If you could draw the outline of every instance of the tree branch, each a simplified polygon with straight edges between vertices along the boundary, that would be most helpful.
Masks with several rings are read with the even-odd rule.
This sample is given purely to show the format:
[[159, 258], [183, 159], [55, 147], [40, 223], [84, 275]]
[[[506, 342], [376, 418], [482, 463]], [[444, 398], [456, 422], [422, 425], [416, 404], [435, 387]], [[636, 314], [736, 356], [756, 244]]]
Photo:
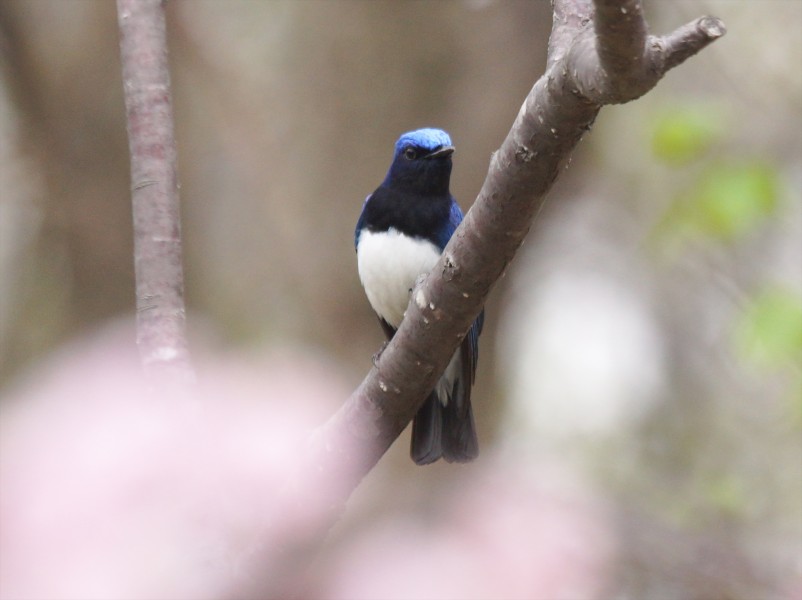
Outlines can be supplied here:
[[150, 376], [175, 381], [187, 381], [193, 378], [185, 332], [185, 317], [176, 154], [167, 53], [164, 11], [161, 0], [117, 0], [118, 19], [121, 41], [121, 57], [131, 164], [137, 311], [137, 342], [145, 371]]
[[608, 87], [617, 90], [636, 84], [642, 80], [647, 56], [645, 51], [647, 38], [647, 27], [643, 14], [640, 0], [594, 0], [596, 12], [594, 23], [594, 30], [596, 37], [596, 48], [600, 68], [609, 76]]
[[[678, 29], [667, 37], [658, 37], [649, 35], [640, 0], [594, 0], [593, 32], [586, 27], [579, 29], [571, 51], [574, 57], [566, 59], [572, 69], [570, 77], [575, 80], [578, 92], [595, 104], [602, 105], [623, 103], [636, 99], [652, 89], [668, 70], [680, 64], [726, 32], [723, 22], [714, 17], [703, 17]], [[579, 0], [555, 0], [555, 5], [574, 6]]]
[[715, 17], [705, 16], [679, 28], [670, 34], [661, 38], [655, 38], [652, 42], [661, 45], [665, 54], [665, 60], [664, 67], [666, 71], [677, 66], [726, 33], [726, 29], [722, 21]]
[[492, 157], [487, 177], [477, 198], [428, 278], [414, 290], [409, 307], [399, 330], [368, 375], [339, 411], [317, 432], [310, 449], [312, 471], [340, 488], [343, 500], [373, 466], [410, 421], [483, 306], [489, 292], [515, 255], [559, 172], [603, 105], [630, 101], [654, 87], [667, 70], [677, 65], [726, 32], [720, 20], [708, 16], [663, 38], [649, 36], [638, 0], [554, 0], [554, 22], [546, 73], [534, 84], [500, 149]]

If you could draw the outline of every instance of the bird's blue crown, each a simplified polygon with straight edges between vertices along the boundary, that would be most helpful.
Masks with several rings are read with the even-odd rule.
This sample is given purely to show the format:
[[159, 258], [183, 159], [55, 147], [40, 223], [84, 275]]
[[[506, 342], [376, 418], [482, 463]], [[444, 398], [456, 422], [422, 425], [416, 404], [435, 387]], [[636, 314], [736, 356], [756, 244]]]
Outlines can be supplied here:
[[444, 146], [452, 146], [452, 142], [450, 136], [443, 130], [432, 128], [425, 128], [405, 133], [399, 138], [395, 145], [395, 152], [397, 156], [402, 150], [409, 145], [413, 145], [431, 151]]

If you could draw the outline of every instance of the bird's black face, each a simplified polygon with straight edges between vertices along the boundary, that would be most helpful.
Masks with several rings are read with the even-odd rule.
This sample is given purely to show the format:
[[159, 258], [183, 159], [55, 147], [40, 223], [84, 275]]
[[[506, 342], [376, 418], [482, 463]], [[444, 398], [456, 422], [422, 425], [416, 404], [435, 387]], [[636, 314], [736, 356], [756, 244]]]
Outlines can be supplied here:
[[453, 146], [447, 145], [440, 145], [433, 148], [429, 148], [410, 143], [403, 146], [397, 150], [392, 166], [388, 175], [388, 181], [392, 187], [401, 191], [427, 196], [432, 195], [448, 195], [450, 176], [452, 165], [451, 155], [455, 152]]

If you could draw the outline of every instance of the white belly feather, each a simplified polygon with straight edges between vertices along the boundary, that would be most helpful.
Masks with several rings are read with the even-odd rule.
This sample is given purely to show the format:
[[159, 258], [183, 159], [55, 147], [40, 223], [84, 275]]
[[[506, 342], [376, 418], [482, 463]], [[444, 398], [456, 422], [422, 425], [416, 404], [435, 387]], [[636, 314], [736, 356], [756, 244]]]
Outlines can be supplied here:
[[370, 303], [375, 312], [392, 326], [398, 329], [408, 305], [410, 293], [419, 275], [427, 273], [433, 268], [440, 256], [440, 249], [429, 241], [408, 237], [392, 228], [385, 232], [372, 232], [365, 230], [361, 232], [357, 249], [358, 269], [360, 279]]
[[[364, 229], [361, 233], [357, 250], [358, 270], [360, 279], [372, 308], [383, 319], [395, 328], [399, 327], [408, 305], [411, 291], [419, 275], [430, 272], [440, 258], [440, 249], [429, 241], [411, 238], [391, 228], [386, 232], [374, 233]], [[461, 354], [458, 349], [437, 386], [438, 395], [444, 404], [448, 401], [454, 383], [461, 370]]]

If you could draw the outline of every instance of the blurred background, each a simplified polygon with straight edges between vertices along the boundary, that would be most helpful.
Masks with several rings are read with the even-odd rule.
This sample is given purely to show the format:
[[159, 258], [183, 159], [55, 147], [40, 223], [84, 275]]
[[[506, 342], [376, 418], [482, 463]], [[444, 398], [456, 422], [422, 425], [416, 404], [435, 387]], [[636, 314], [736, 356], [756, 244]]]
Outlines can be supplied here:
[[[546, 488], [566, 478], [579, 483], [582, 497], [604, 507], [606, 574], [587, 594], [620, 598], [794, 598], [802, 592], [802, 68], [802, 3], [789, 0], [645, 2], [652, 32], [660, 35], [705, 13], [723, 18], [729, 34], [666, 76], [656, 89], [634, 103], [604, 109], [550, 195], [523, 249], [489, 300], [475, 399], [482, 454], [529, 472]], [[264, 357], [283, 353], [325, 363], [351, 389], [364, 377], [383, 338], [358, 281], [352, 232], [364, 198], [383, 178], [399, 133], [424, 126], [444, 127], [457, 145], [451, 189], [466, 211], [481, 187], [491, 153], [501, 143], [528, 90], [543, 72], [551, 17], [550, 3], [477, 0], [430, 2], [174, 0], [167, 5], [181, 191], [189, 328], [195, 352]], [[128, 159], [114, 3], [94, 1], [4, 0], [0, 10], [0, 399], [63, 344], [113, 323], [133, 321], [134, 295]], [[434, 501], [474, 467], [446, 465], [417, 468], [408, 460], [406, 433], [358, 489], [329, 543], [328, 553], [395, 516], [422, 520]], [[334, 569], [322, 554], [318, 572]]]

